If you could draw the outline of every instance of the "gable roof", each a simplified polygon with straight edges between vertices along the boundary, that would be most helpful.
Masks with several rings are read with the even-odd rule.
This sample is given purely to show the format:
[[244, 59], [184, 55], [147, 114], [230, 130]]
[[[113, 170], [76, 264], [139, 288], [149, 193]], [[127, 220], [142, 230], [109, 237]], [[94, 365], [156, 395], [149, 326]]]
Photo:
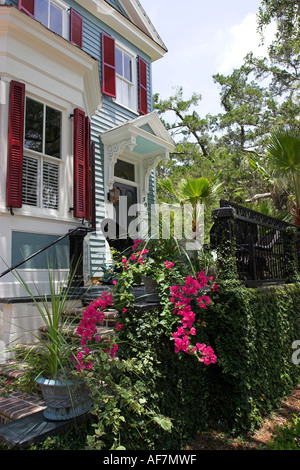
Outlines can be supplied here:
[[119, 1], [120, 0], [105, 0], [107, 3], [113, 7], [118, 11], [125, 16], [130, 20], [130, 18], [127, 14], [126, 12], [122, 7]]
[[104, 151], [106, 156], [105, 160], [108, 164], [106, 184], [108, 188], [112, 188], [114, 181], [114, 165], [119, 155], [123, 155], [133, 159], [142, 163], [144, 172], [143, 180], [141, 183], [141, 189], [144, 196], [148, 193], [149, 187], [149, 177], [151, 172], [160, 161], [167, 161], [169, 158], [169, 153], [174, 150], [175, 144], [159, 118], [154, 111], [146, 115], [140, 116], [132, 120], [101, 133], [100, 137], [104, 146]]
[[111, 28], [119, 33], [130, 42], [134, 44], [154, 61], [164, 56], [167, 50], [165, 45], [148, 16], [142, 6], [139, 0], [76, 0], [79, 4]]
[[167, 48], [154, 26], [139, 0], [118, 0], [118, 2], [128, 15], [130, 21], [140, 28], [143, 32], [149, 36], [163, 48], [167, 51]]

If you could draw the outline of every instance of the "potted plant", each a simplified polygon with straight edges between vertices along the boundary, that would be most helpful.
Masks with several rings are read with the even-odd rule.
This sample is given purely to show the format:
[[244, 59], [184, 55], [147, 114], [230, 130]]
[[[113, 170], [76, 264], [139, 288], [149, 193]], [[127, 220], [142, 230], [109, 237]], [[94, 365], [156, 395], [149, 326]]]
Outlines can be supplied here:
[[87, 385], [79, 373], [78, 361], [73, 361], [77, 356], [76, 352], [80, 346], [80, 336], [75, 342], [71, 325], [77, 319], [70, 320], [64, 314], [65, 309], [69, 298], [73, 277], [68, 274], [68, 279], [57, 279], [57, 270], [48, 267], [49, 295], [41, 294], [35, 282], [35, 287], [38, 295], [34, 294], [26, 282], [18, 272], [13, 273], [32, 299], [44, 323], [44, 335], [40, 336], [32, 333], [35, 343], [27, 354], [27, 358], [31, 364], [30, 373], [34, 375], [34, 380], [41, 388], [46, 406], [44, 416], [51, 420], [62, 420], [69, 419], [87, 412], [91, 408], [92, 403]]

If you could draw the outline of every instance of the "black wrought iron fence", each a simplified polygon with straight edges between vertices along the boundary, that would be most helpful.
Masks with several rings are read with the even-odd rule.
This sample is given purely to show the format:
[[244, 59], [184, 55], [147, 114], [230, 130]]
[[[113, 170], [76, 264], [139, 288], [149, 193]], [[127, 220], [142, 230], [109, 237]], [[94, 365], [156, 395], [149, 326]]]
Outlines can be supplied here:
[[227, 238], [235, 241], [235, 253], [237, 269], [240, 280], [248, 283], [255, 282], [268, 282], [273, 281], [280, 282], [284, 282], [287, 276], [288, 257], [290, 253], [288, 244], [290, 241], [288, 237], [287, 228], [292, 226], [296, 228], [295, 250], [297, 254], [298, 264], [298, 270], [300, 266], [300, 228], [280, 220], [225, 200], [220, 200], [220, 209], [213, 210], [213, 216], [215, 221], [211, 231], [211, 241], [213, 246], [217, 247], [225, 230]]

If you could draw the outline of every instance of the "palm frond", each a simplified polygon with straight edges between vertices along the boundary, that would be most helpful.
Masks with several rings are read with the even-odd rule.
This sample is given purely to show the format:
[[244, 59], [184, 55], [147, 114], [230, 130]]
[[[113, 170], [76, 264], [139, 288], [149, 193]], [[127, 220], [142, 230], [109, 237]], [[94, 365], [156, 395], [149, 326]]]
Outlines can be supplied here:
[[290, 171], [294, 172], [300, 170], [300, 131], [296, 128], [282, 128], [277, 130], [272, 133], [268, 147], [268, 152], [270, 163], [277, 167], [280, 170], [285, 172]]

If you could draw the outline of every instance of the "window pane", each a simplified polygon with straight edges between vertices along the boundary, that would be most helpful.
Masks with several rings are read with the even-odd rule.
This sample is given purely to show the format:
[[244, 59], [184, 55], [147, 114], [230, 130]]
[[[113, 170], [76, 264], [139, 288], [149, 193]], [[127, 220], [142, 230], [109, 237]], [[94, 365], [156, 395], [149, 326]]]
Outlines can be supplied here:
[[117, 160], [116, 165], [115, 163], [114, 173], [115, 177], [117, 177], [132, 181], [135, 181], [135, 168], [133, 164], [126, 162], [122, 160]]
[[22, 200], [23, 204], [27, 204], [33, 206], [38, 206], [38, 160], [24, 155], [23, 160], [23, 175], [22, 196]]
[[122, 98], [121, 102], [124, 106], [129, 107], [128, 96], [128, 86], [129, 86], [127, 82], [123, 81], [122, 84]]
[[50, 3], [50, 29], [56, 33], [60, 35], [62, 35], [62, 10], [56, 6], [54, 4]]
[[125, 78], [131, 82], [132, 82], [132, 64], [131, 66], [132, 61], [130, 57], [128, 55], [124, 54], [124, 78]]
[[39, 0], [35, 2], [35, 18], [48, 28], [48, 0]]
[[60, 158], [60, 145], [61, 123], [61, 112], [49, 107], [46, 107], [46, 125], [45, 148], [45, 153], [54, 157]]
[[116, 69], [116, 73], [122, 76], [123, 76], [123, 63], [122, 65], [123, 56], [122, 51], [117, 48], [116, 47], [115, 54], [115, 59]]
[[59, 197], [59, 165], [55, 164], [44, 161], [43, 164], [43, 178], [42, 201], [42, 208], [58, 209]]
[[43, 104], [28, 98], [26, 100], [26, 107], [25, 130], [25, 148], [26, 148], [40, 152], [42, 152], [43, 130]]

